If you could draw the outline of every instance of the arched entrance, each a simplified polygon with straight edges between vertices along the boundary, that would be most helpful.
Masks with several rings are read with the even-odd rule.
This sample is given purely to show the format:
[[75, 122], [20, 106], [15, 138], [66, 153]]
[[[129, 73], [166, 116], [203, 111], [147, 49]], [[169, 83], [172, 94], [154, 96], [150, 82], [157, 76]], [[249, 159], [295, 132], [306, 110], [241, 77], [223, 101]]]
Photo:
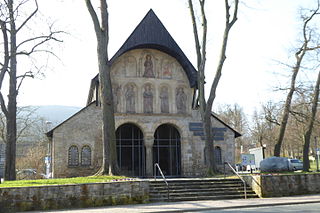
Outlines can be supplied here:
[[145, 149], [143, 139], [143, 134], [141, 130], [136, 125], [132, 124], [124, 124], [117, 128], [116, 134], [117, 148], [118, 164], [123, 174], [129, 176], [133, 176], [140, 177], [145, 176]]
[[163, 124], [157, 128], [154, 135], [153, 156], [153, 163], [158, 163], [160, 166], [165, 176], [181, 176], [181, 150], [180, 135], [177, 129], [173, 125], [167, 124]]

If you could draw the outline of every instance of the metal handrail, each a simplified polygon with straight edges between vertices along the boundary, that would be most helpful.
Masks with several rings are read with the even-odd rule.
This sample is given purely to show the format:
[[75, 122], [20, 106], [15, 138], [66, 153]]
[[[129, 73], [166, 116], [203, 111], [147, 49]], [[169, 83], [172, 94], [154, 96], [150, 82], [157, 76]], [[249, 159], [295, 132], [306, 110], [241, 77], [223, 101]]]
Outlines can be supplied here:
[[244, 191], [245, 199], [247, 199], [246, 184], [246, 183], [242, 177], [241, 177], [237, 171], [235, 171], [235, 170], [231, 165], [231, 164], [227, 162], [223, 163], [226, 164], [230, 167], [233, 172], [234, 173], [238, 176], [243, 183], [244, 185]]
[[164, 175], [163, 174], [163, 173], [158, 163], [155, 163], [154, 166], [154, 178], [156, 182], [156, 169], [158, 168], [159, 171], [167, 187], [167, 198], [169, 202], [169, 185]]

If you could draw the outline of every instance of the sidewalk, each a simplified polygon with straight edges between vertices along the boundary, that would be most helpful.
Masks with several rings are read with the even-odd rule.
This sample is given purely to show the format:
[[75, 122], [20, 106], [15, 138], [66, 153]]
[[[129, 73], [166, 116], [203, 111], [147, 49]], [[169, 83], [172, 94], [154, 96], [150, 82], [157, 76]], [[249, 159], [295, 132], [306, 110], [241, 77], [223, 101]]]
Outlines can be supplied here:
[[[129, 205], [106, 207], [81, 209], [75, 210], [65, 210], [62, 212], [79, 213], [77, 212], [96, 213], [104, 212], [121, 213], [126, 212], [130, 213], [151, 212], [191, 212], [211, 210], [228, 209], [238, 208], [259, 207], [268, 206], [289, 205], [311, 203], [320, 203], [320, 194], [315, 195], [297, 196], [286, 197], [268, 198], [243, 199], [227, 200], [203, 201], [193, 201], [162, 203], [153, 203], [145, 204]], [[61, 212], [57, 210], [58, 211], [49, 211], [52, 212]]]

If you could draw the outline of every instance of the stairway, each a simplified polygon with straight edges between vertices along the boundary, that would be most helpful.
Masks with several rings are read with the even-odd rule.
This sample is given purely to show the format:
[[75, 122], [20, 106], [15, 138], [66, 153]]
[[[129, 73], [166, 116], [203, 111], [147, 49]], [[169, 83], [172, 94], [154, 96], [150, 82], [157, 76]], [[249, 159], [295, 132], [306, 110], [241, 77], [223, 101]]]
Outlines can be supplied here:
[[[169, 186], [169, 201], [184, 201], [207, 200], [237, 199], [244, 198], [244, 189], [242, 181], [239, 179], [230, 179], [194, 178], [188, 178], [186, 179], [182, 178], [180, 179], [167, 179]], [[167, 187], [163, 179], [159, 179], [155, 181], [154, 180], [150, 181], [150, 189], [149, 194], [150, 198], [150, 202], [157, 202], [168, 201], [167, 191]], [[259, 198], [252, 190], [248, 185], [246, 188], [247, 194], [247, 198]]]

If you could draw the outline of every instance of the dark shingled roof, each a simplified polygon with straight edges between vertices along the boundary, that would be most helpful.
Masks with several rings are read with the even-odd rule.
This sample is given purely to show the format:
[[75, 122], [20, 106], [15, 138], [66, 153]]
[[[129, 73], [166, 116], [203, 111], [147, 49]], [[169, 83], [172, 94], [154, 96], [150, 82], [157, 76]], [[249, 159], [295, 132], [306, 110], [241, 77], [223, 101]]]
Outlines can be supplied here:
[[[164, 52], [175, 58], [181, 65], [185, 71], [189, 81], [191, 87], [197, 87], [197, 71], [185, 55], [161, 22], [151, 8], [143, 19], [128, 38], [122, 46], [111, 59], [110, 62], [113, 63], [116, 58], [117, 58], [126, 52], [135, 49], [147, 48], [156, 49], [160, 51]], [[98, 80], [97, 77], [96, 75], [96, 80]]]

